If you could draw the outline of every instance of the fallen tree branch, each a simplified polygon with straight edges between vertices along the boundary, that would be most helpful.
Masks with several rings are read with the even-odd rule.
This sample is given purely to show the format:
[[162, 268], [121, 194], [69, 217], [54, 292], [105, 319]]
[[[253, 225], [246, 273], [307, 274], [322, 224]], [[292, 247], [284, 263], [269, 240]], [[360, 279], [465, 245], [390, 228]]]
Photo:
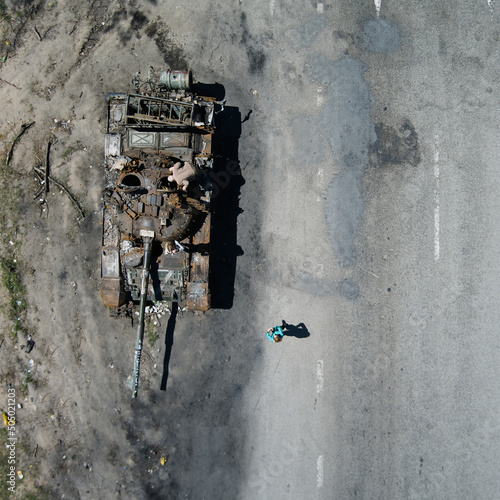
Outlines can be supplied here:
[[33, 168], [33, 173], [36, 180], [38, 180], [39, 184], [38, 188], [33, 196], [33, 200], [39, 198], [41, 194], [45, 191], [44, 186], [44, 182], [45, 182], [41, 175], [36, 171]]
[[49, 178], [49, 156], [50, 152], [51, 142], [49, 141], [47, 145], [46, 155], [45, 172], [45, 181], [44, 185], [45, 195], [47, 195], [49, 188], [48, 182]]
[[33, 24], [32, 27], [33, 30], [38, 37], [40, 42], [41, 41], [43, 40], [43, 39], [41, 35], [38, 30], [37, 31], [36, 25]]
[[1, 78], [0, 77], [0, 81], [9, 85], [19, 90], [22, 90], [22, 88], [10, 82], [8, 82], [8, 81]]
[[37, 192], [33, 195], [33, 199], [35, 200], [35, 199], [39, 198], [39, 197], [42, 193], [44, 190], [43, 186], [40, 186], [40, 187]]
[[6, 163], [8, 166], [11, 160], [15, 144], [19, 141], [21, 137], [31, 126], [35, 124], [35, 122], [33, 122], [26, 124], [22, 124], [21, 129], [19, 133], [15, 138], [11, 146], [6, 158]]
[[47, 28], [43, 34], [42, 36], [39, 31], [36, 27], [37, 26], [33, 24], [32, 27], [33, 30], [36, 34], [39, 40], [39, 41], [43, 41], [43, 40], [47, 34], [54, 26], [49, 26], [49, 28]]
[[[64, 192], [73, 203], [77, 209], [80, 214], [81, 221], [85, 219], [85, 214], [82, 208], [79, 203], [66, 186], [60, 182], [50, 175], [46, 175], [46, 178], [52, 182]], [[34, 167], [35, 172], [45, 176], [44, 170], [39, 167]]]

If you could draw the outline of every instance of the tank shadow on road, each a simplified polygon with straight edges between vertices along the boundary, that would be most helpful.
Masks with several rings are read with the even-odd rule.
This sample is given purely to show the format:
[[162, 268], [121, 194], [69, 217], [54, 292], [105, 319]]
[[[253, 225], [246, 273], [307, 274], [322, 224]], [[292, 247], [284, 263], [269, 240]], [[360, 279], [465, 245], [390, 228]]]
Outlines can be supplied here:
[[212, 97], [218, 101], [222, 101], [225, 96], [225, 89], [223, 85], [219, 83], [207, 84], [199, 82], [195, 82], [192, 87], [192, 91], [196, 94], [201, 96]]
[[210, 285], [213, 308], [230, 309], [233, 304], [236, 263], [237, 257], [243, 255], [243, 250], [237, 244], [237, 217], [242, 211], [239, 205], [240, 189], [245, 183], [240, 167], [238, 155], [238, 143], [241, 132], [241, 114], [238, 108], [225, 106], [217, 114], [214, 119], [216, 130], [214, 138], [213, 150], [215, 159], [212, 180], [213, 186], [211, 248], [211, 267]]
[[285, 336], [289, 336], [299, 338], [299, 339], [306, 338], [310, 336], [310, 333], [304, 323], [300, 322], [302, 323], [296, 324], [298, 325], [287, 324], [287, 328], [285, 328], [283, 332]]
[[166, 390], [169, 371], [169, 365], [173, 344], [173, 339], [177, 313], [178, 309], [178, 303], [173, 301], [171, 313], [169, 318], [166, 330], [165, 339], [165, 352], [163, 366], [163, 373], [161, 382], [160, 389], [164, 391]]

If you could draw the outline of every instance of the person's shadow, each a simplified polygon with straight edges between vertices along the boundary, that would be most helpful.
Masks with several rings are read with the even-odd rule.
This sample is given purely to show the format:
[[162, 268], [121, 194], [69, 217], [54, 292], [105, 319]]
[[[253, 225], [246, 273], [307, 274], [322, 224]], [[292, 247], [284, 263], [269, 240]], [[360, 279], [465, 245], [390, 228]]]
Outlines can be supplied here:
[[284, 335], [287, 336], [292, 336], [298, 338], [306, 338], [310, 336], [310, 333], [304, 323], [300, 323], [296, 325], [288, 324], [287, 323], [287, 327], [283, 330]]
[[169, 363], [171, 355], [173, 345], [174, 329], [175, 329], [176, 317], [178, 309], [178, 302], [172, 302], [171, 313], [168, 322], [166, 330], [165, 341], [165, 351], [163, 367], [163, 372], [160, 390], [166, 391], [169, 370]]

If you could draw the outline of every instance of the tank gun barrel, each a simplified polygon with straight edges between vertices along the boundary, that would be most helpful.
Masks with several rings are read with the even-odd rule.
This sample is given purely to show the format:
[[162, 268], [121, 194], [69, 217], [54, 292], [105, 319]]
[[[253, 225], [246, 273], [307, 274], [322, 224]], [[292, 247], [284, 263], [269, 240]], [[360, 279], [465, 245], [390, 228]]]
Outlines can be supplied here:
[[149, 236], [143, 236], [144, 252], [142, 273], [141, 280], [140, 306], [139, 313], [139, 320], [135, 350], [134, 363], [133, 398], [137, 398], [139, 380], [140, 364], [144, 336], [145, 316], [145, 310], [147, 299], [148, 291], [149, 271], [151, 256], [153, 237], [148, 235]]

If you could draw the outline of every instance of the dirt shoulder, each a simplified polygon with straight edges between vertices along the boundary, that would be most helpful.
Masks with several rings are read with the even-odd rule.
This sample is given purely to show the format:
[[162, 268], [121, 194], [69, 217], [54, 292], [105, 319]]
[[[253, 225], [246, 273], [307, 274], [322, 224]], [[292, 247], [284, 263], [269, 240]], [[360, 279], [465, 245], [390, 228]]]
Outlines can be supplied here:
[[[110, 319], [99, 298], [99, 278], [100, 204], [102, 184], [103, 133], [105, 129], [104, 96], [107, 91], [120, 90], [130, 81], [139, 62], [135, 53], [122, 54], [119, 61], [113, 58], [122, 41], [144, 27], [145, 19], [119, 2], [36, 2], [0, 2], [2, 40], [0, 78], [0, 94], [3, 105], [0, 135], [3, 162], [1, 166], [2, 240], [0, 255], [2, 264], [0, 373], [3, 381], [2, 409], [8, 410], [7, 389], [15, 389], [15, 451], [16, 493], [9, 492], [2, 476], [0, 498], [39, 498], [57, 496], [63, 491], [66, 498], [92, 497], [93, 487], [125, 489], [127, 480], [121, 476], [136, 460], [127, 443], [113, 440], [130, 410], [129, 393], [123, 384], [132, 367], [133, 335], [121, 339], [119, 334], [130, 329], [130, 321]], [[150, 349], [143, 361], [142, 387], [146, 391], [151, 375], [159, 371], [159, 349]], [[145, 36], [142, 57], [158, 59], [158, 46]], [[155, 453], [148, 467], [160, 467], [160, 456]], [[44, 170], [48, 160], [50, 166], [48, 188], [46, 192]], [[29, 337], [35, 343], [31, 350], [26, 348]], [[2, 457], [2, 467], [7, 466], [8, 454]], [[102, 443], [103, 436], [109, 436], [110, 442]], [[125, 77], [120, 67], [127, 68]]]
[[[250, 280], [261, 257], [257, 249], [260, 218], [258, 193], [248, 197], [240, 186], [258, 184], [258, 173], [248, 166], [257, 162], [263, 142], [253, 119], [263, 114], [254, 88], [263, 78], [250, 64], [246, 46], [231, 43], [234, 28], [248, 45], [258, 44], [248, 34], [245, 18], [232, 4], [183, 5], [180, 9], [175, 2], [135, 1], [33, 1], [0, 3], [2, 40], [0, 54], [0, 97], [2, 104], [0, 185], [2, 234], [0, 256], [5, 265], [0, 290], [2, 325], [0, 340], [1, 405], [8, 411], [8, 389], [15, 389], [15, 492], [12, 496], [2, 481], [0, 492], [6, 498], [137, 498], [216, 498], [223, 490], [228, 498], [235, 498], [244, 473], [243, 454], [247, 416], [242, 412], [243, 390], [262, 355], [261, 336], [253, 331], [254, 292]], [[157, 332], [149, 331], [142, 359], [139, 398], [133, 402], [124, 381], [132, 373], [135, 332], [128, 319], [112, 319], [101, 301], [99, 289], [100, 210], [103, 176], [106, 92], [129, 92], [135, 71], [147, 72], [149, 65], [177, 69], [190, 67], [198, 81], [229, 90], [224, 161], [240, 160], [245, 179], [232, 179], [218, 200], [213, 233], [222, 243], [211, 264], [219, 269], [218, 286], [227, 290], [219, 307], [204, 314], [178, 314], [173, 339], [167, 335], [167, 317], [162, 318]], [[238, 106], [246, 112], [247, 139], [239, 142], [242, 118]], [[246, 229], [236, 236], [238, 214], [246, 219]], [[49, 191], [45, 192], [45, 166], [49, 157]], [[7, 454], [0, 458], [0, 467], [9, 466]], [[28, 334], [35, 345], [27, 350]], [[167, 391], [161, 388], [168, 372]]]

